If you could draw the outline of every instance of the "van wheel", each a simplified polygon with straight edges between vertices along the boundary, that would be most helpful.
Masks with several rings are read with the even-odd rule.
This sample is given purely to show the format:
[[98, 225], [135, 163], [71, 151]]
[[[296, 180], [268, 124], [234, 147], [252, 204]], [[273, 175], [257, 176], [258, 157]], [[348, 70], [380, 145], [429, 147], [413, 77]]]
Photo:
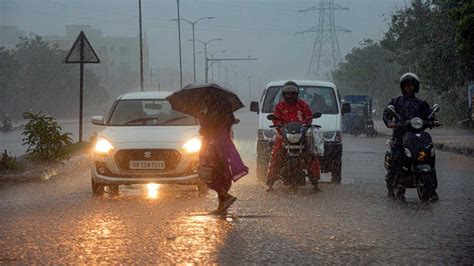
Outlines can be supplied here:
[[331, 172], [331, 182], [333, 183], [340, 184], [341, 182], [341, 172], [342, 164], [340, 159], [334, 162], [333, 161]]
[[94, 197], [103, 196], [105, 192], [104, 190], [105, 186], [102, 184], [95, 182], [91, 177], [91, 184], [92, 192]]
[[268, 161], [260, 159], [257, 159], [257, 164], [256, 169], [257, 175], [257, 179], [260, 181], [266, 182], [267, 173], [268, 169]]

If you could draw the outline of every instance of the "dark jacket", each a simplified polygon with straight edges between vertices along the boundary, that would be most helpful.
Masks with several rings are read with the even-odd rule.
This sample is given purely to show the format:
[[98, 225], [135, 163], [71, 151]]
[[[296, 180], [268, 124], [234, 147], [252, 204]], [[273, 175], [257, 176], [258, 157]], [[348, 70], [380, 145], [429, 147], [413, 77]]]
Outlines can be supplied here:
[[[432, 110], [427, 102], [423, 100], [414, 97], [404, 96], [404, 95], [392, 99], [388, 105], [393, 105], [400, 116], [402, 121], [411, 120], [412, 118], [419, 117], [424, 120], [427, 120]], [[388, 122], [391, 121], [394, 116], [393, 113], [388, 110], [384, 110], [383, 115], [383, 119], [384, 123], [388, 126]], [[392, 134], [396, 137], [401, 137], [401, 135], [407, 131], [407, 128], [395, 128]], [[434, 116], [431, 118], [434, 119]]]

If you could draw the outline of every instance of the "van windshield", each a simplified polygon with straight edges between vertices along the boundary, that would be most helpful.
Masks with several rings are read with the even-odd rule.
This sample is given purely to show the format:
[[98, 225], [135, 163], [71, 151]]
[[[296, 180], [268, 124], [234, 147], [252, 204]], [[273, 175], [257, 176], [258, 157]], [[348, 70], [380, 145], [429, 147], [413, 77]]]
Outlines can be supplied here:
[[[302, 99], [309, 104], [311, 109], [313, 113], [318, 112], [325, 114], [339, 114], [339, 109], [337, 103], [336, 96], [333, 88], [328, 87], [306, 86], [299, 86], [299, 98]], [[263, 113], [272, 113], [275, 107], [282, 99], [282, 87], [280, 86], [268, 87], [262, 110]]]

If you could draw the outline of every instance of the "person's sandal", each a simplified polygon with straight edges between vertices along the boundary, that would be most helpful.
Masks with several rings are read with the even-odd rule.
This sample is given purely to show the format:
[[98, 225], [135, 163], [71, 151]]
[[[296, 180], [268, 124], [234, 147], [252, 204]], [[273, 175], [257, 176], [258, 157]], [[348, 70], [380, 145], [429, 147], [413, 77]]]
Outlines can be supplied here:
[[231, 195], [228, 195], [230, 196], [223, 201], [223, 205], [221, 209], [218, 214], [222, 214], [223, 213], [235, 202], [237, 198]]

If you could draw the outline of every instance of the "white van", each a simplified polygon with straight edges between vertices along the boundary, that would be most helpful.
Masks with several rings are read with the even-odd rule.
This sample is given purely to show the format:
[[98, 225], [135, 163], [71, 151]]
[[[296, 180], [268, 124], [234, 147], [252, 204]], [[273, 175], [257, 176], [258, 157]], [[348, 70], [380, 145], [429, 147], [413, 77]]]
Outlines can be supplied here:
[[[350, 105], [347, 103], [341, 104], [341, 99], [336, 87], [333, 83], [329, 82], [305, 80], [293, 80], [299, 85], [299, 97], [304, 100], [310, 105], [312, 112], [319, 112], [323, 115], [312, 122], [321, 126], [324, 142], [324, 155], [320, 157], [321, 172], [326, 173], [330, 172], [332, 177], [332, 182], [340, 183], [341, 179], [342, 136], [342, 114], [350, 112]], [[261, 180], [265, 180], [271, 152], [275, 137], [275, 132], [269, 126], [273, 123], [267, 119], [267, 115], [273, 113], [275, 106], [282, 98], [281, 92], [282, 86], [288, 81], [284, 80], [282, 81], [274, 81], [267, 84], [265, 89], [259, 102], [251, 102], [250, 111], [256, 112], [259, 116], [259, 125], [257, 135], [257, 177]]]

